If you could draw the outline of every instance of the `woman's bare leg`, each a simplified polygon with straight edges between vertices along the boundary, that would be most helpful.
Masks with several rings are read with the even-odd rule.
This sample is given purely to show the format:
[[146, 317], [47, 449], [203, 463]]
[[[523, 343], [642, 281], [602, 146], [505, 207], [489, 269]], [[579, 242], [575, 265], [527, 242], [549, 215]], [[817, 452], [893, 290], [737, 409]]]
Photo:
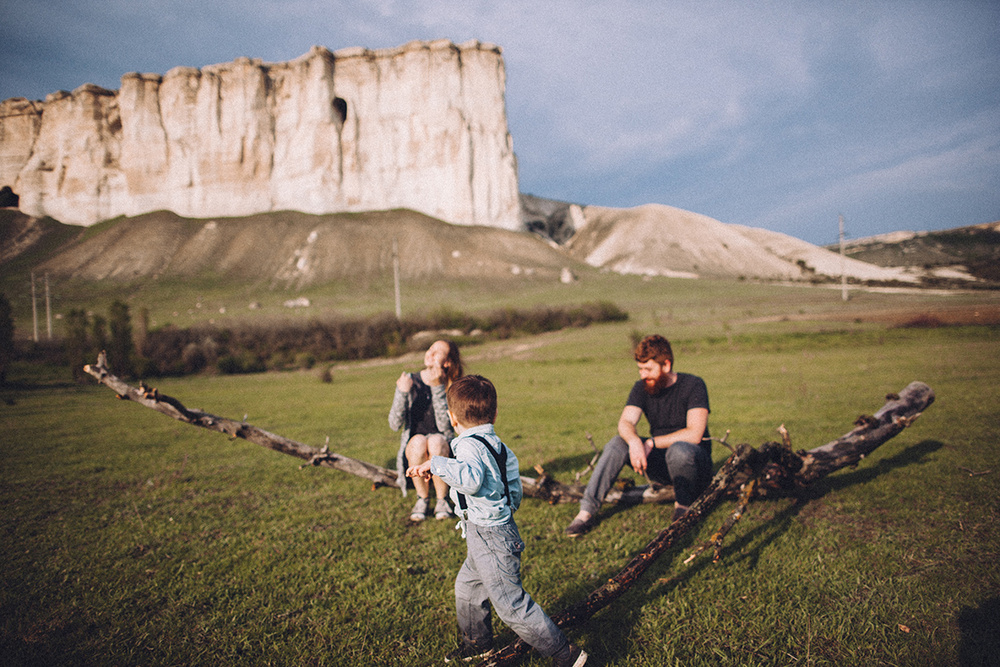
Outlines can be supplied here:
[[[427, 436], [423, 435], [414, 435], [408, 442], [406, 446], [405, 451], [408, 466], [416, 466], [421, 464], [429, 459], [428, 440]], [[417, 495], [421, 498], [427, 498], [429, 495], [429, 483], [420, 476], [412, 478]]]
[[[427, 437], [427, 449], [430, 456], [437, 456], [450, 457], [451, 453], [449, 445], [444, 436], [440, 434], [432, 434]], [[448, 497], [449, 486], [438, 476], [432, 476], [432, 480], [435, 490], [438, 499], [444, 499]]]

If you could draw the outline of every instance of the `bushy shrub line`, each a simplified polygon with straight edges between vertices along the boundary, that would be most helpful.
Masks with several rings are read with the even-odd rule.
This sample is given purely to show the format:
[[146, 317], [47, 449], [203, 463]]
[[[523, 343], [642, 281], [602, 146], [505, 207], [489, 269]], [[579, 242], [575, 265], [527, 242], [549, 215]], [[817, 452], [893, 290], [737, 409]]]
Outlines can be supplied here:
[[628, 320], [628, 314], [613, 303], [601, 301], [570, 307], [507, 308], [476, 316], [443, 308], [430, 314], [398, 320], [390, 315], [351, 320], [345, 319], [312, 320], [306, 323], [252, 324], [224, 328], [200, 326], [183, 329], [170, 326], [147, 332], [140, 348], [142, 375], [179, 375], [210, 371], [231, 374], [269, 370], [309, 369], [319, 363], [396, 355], [412, 349], [421, 349], [437, 338], [450, 338], [462, 344], [534, 334], [570, 327], [584, 327], [592, 323]]
[[130, 309], [126, 303], [117, 300], [111, 303], [108, 320], [98, 314], [90, 314], [80, 309], [72, 309], [68, 314], [63, 347], [66, 361], [70, 367], [73, 378], [78, 381], [83, 381], [86, 376], [83, 368], [86, 363], [93, 363], [101, 350], [107, 350], [108, 364], [112, 372], [126, 378], [131, 378], [141, 374], [149, 365], [147, 360], [143, 359], [136, 352]]

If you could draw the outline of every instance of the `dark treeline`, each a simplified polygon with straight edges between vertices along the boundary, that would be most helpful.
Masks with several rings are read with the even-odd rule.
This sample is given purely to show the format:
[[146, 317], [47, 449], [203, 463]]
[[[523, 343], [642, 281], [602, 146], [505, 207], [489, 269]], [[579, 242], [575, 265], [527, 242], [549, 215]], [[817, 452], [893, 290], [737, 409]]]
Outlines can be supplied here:
[[569, 307], [506, 308], [482, 314], [468, 314], [446, 309], [398, 320], [389, 314], [357, 319], [315, 319], [302, 323], [283, 322], [262, 324], [244, 323], [228, 327], [202, 325], [186, 328], [168, 326], [148, 331], [146, 312], [142, 312], [134, 332], [128, 305], [118, 302], [112, 304], [108, 318], [75, 310], [69, 314], [64, 349], [74, 377], [81, 380], [83, 364], [92, 362], [101, 349], [108, 350], [108, 362], [114, 373], [124, 378], [171, 376], [208, 372], [229, 374], [281, 370], [306, 369], [328, 362], [391, 356], [425, 347], [436, 338], [450, 338], [463, 345], [574, 327], [584, 327], [592, 323], [628, 320], [628, 314], [610, 302], [597, 302]]

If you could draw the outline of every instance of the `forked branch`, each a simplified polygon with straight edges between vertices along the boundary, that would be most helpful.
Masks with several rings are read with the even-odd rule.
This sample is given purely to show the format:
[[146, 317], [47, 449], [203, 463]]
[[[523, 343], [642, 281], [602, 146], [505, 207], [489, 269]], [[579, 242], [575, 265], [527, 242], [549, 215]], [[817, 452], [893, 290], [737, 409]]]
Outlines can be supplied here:
[[[856, 465], [860, 460], [913, 423], [934, 400], [933, 390], [922, 382], [913, 382], [897, 395], [886, 396], [887, 402], [875, 415], [859, 417], [851, 431], [838, 439], [809, 451], [791, 452], [787, 430], [782, 435], [784, 443], [764, 443], [759, 450], [746, 445], [740, 445], [714, 477], [707, 488], [691, 506], [687, 514], [665, 528], [616, 575], [574, 606], [553, 616], [553, 620], [564, 630], [580, 625], [631, 588], [656, 560], [725, 499], [745, 490], [745, 495], [737, 511], [729, 517], [708, 545], [720, 550], [721, 541], [754, 496], [797, 493], [820, 478], [844, 467]], [[481, 667], [513, 664], [529, 651], [530, 647], [520, 639], [492, 652], [480, 663]]]
[[[820, 478], [842, 468], [856, 465], [867, 455], [912, 424], [934, 400], [934, 391], [925, 383], [913, 382], [898, 394], [888, 395], [886, 404], [872, 416], [859, 416], [850, 432], [831, 442], [808, 451], [793, 452], [787, 431], [782, 432], [783, 443], [765, 442], [758, 450], [746, 445], [738, 446], [685, 516], [666, 527], [614, 577], [574, 606], [553, 616], [553, 620], [564, 630], [577, 626], [611, 603], [632, 587], [656, 560], [725, 499], [743, 495], [737, 508], [704, 548], [714, 545], [717, 556], [722, 541], [753, 497], [796, 494]], [[228, 434], [305, 460], [310, 464], [333, 468], [371, 480], [374, 486], [396, 486], [396, 471], [358, 461], [329, 451], [328, 447], [316, 448], [273, 434], [242, 421], [228, 419], [188, 408], [179, 401], [144, 386], [133, 387], [108, 372], [105, 355], [102, 351], [95, 366], [87, 365], [84, 370], [117, 393], [118, 397], [157, 411], [183, 422]], [[522, 477], [525, 495], [544, 499], [554, 503], [579, 501], [583, 487], [560, 484], [540, 470], [540, 479]], [[653, 502], [673, 500], [673, 487], [642, 487], [629, 491], [612, 490], [604, 500], [610, 502], [626, 499]], [[481, 665], [508, 665], [519, 659], [531, 648], [519, 640], [487, 655]]]

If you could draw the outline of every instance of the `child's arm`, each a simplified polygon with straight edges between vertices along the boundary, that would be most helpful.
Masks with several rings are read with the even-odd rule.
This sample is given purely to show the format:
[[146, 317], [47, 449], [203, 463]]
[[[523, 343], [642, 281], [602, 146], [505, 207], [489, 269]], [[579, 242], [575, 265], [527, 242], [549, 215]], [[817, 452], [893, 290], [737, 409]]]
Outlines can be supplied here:
[[406, 471], [406, 477], [421, 477], [427, 481], [435, 474], [442, 478], [449, 486], [455, 487], [458, 491], [471, 495], [476, 493], [481, 486], [485, 475], [485, 471], [480, 463], [474, 460], [470, 462], [458, 460], [446, 457], [434, 456], [421, 464], [409, 467]]
[[515, 511], [519, 508], [523, 495], [523, 489], [519, 472], [519, 461], [513, 451], [508, 447], [507, 470], [503, 471], [507, 477], [510, 496], [509, 499], [511, 508]]
[[431, 470], [431, 459], [417, 466], [411, 466], [406, 471], [406, 476], [412, 478], [421, 477], [425, 480], [430, 480], [432, 475]]
[[429, 462], [432, 472], [458, 491], [467, 495], [474, 495], [480, 490], [486, 475], [485, 463], [477, 457], [477, 448], [460, 438], [452, 443], [455, 448], [455, 458], [436, 456], [432, 457]]
[[519, 474], [518, 476], [508, 480], [509, 487], [511, 508], [516, 512], [519, 508], [523, 495], [523, 489]]

